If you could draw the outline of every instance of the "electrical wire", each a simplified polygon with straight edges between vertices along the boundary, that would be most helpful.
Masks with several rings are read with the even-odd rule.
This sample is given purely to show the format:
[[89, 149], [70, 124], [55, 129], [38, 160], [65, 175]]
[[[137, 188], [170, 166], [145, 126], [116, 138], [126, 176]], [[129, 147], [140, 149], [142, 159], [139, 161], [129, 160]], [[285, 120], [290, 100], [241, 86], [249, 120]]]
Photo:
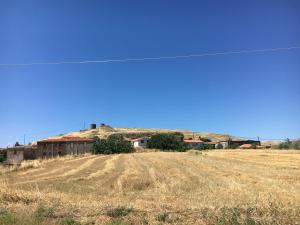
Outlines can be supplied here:
[[300, 46], [293, 46], [293, 47], [271, 48], [265, 49], [261, 49], [243, 50], [237, 51], [217, 52], [213, 53], [193, 54], [187, 55], [167, 56], [153, 57], [137, 58], [133, 58], [113, 59], [95, 60], [73, 61], [63, 61], [43, 62], [21, 63], [15, 63], [9, 64], [1, 63], [0, 66], [3, 67], [7, 66], [8, 67], [30, 66], [41, 65], [51, 65], [72, 64], [85, 64], [106, 63], [115, 63], [136, 62], [142, 61], [157, 60], [165, 60], [180, 59], [184, 59], [200, 57], [218, 56], [227, 55], [239, 54], [254, 53], [258, 53], [271, 52], [284, 51], [300, 49]]

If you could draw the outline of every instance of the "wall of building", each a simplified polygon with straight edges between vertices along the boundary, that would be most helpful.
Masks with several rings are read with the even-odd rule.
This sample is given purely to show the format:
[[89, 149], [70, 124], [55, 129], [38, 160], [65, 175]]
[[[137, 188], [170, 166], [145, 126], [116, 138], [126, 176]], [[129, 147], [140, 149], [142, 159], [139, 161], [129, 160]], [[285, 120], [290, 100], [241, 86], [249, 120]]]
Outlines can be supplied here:
[[62, 143], [58, 142], [56, 143], [52, 143], [48, 142], [50, 143], [38, 143], [37, 156], [37, 158], [50, 158], [60, 156], [67, 155], [66, 147], [66, 143]]
[[199, 147], [203, 146], [203, 143], [198, 143], [186, 142], [186, 144], [190, 147]]
[[67, 154], [73, 155], [89, 153], [91, 152], [93, 144], [92, 142], [45, 142], [40, 142], [42, 143], [38, 143], [37, 157], [40, 158], [50, 158], [60, 156], [69, 155]]
[[71, 143], [66, 143], [66, 148], [67, 154], [72, 154], [76, 155], [81, 154], [90, 153], [92, 149], [93, 143], [89, 142], [69, 142]]
[[[221, 141], [220, 143], [223, 147], [223, 149], [227, 149], [228, 147], [228, 141]], [[216, 147], [217, 147], [217, 146], [216, 145]]]
[[148, 139], [145, 139], [143, 140], [134, 141], [133, 143], [133, 147], [135, 148], [139, 147], [146, 148], [147, 146], [147, 142], [150, 140]]
[[7, 164], [14, 165], [20, 165], [21, 163], [24, 159], [24, 153], [23, 149], [12, 149], [14, 148], [7, 150]]

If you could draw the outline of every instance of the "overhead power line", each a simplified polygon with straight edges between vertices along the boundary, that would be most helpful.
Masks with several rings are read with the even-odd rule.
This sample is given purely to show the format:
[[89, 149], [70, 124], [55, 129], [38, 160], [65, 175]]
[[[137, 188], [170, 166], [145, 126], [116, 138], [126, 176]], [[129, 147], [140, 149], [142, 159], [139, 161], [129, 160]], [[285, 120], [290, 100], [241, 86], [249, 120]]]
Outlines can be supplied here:
[[5, 64], [5, 63], [0, 64], [2, 67], [6, 66], [10, 67], [11, 66], [24, 66], [45, 65], [50, 65], [71, 64], [83, 64], [104, 63], [114, 63], [120, 62], [118, 63], [131, 62], [145, 61], [154, 60], [162, 60], [183, 59], [201, 57], [215, 56], [230, 55], [237, 54], [256, 53], [273, 52], [300, 49], [300, 46], [294, 46], [292, 47], [275, 48], [263, 49], [258, 49], [246, 50], [234, 51], [220, 52], [210, 53], [194, 54], [188, 55], [166, 56], [155, 57], [135, 58], [111, 59], [97, 60], [72, 61], [64, 61], [42, 62], [20, 63], [13, 63], [9, 64], [9, 63]]

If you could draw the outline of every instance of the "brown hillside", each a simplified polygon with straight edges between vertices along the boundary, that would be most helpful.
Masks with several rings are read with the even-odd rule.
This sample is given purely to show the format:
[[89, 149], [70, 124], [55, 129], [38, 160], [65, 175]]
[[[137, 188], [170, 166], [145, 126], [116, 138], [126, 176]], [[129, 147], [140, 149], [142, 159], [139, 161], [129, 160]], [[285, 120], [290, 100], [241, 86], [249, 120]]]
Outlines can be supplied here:
[[206, 133], [202, 132], [195, 132], [187, 130], [169, 129], [144, 128], [113, 128], [107, 125], [104, 126], [102, 126], [95, 129], [89, 129], [81, 131], [76, 132], [72, 132], [61, 135], [60, 137], [69, 136], [85, 137], [94, 138], [94, 137], [105, 138], [112, 134], [121, 134], [128, 138], [136, 138], [145, 136], [149, 136], [157, 133], [161, 133], [180, 132], [184, 134], [185, 138], [191, 138], [198, 139], [199, 137], [211, 139], [213, 141], [223, 141], [227, 140], [231, 137], [234, 141], [239, 139], [227, 134]]

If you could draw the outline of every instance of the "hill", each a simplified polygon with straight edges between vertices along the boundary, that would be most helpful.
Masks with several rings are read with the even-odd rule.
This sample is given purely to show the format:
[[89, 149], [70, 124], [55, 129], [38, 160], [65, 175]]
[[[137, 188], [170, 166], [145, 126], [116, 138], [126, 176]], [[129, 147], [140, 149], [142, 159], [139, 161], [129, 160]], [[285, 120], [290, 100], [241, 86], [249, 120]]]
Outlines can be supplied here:
[[238, 140], [240, 139], [234, 137], [227, 134], [206, 133], [202, 132], [197, 132], [186, 130], [167, 129], [145, 128], [113, 128], [107, 125], [103, 125], [95, 129], [89, 129], [76, 132], [72, 132], [63, 134], [55, 137], [73, 136], [84, 137], [94, 138], [95, 137], [103, 138], [107, 138], [109, 135], [119, 133], [117, 134], [122, 134], [124, 137], [129, 138], [136, 138], [153, 135], [153, 134], [160, 133], [180, 132], [184, 134], [185, 138], [197, 138], [199, 137], [211, 139], [211, 141], [225, 141], [229, 139], [230, 138], [234, 140]]

